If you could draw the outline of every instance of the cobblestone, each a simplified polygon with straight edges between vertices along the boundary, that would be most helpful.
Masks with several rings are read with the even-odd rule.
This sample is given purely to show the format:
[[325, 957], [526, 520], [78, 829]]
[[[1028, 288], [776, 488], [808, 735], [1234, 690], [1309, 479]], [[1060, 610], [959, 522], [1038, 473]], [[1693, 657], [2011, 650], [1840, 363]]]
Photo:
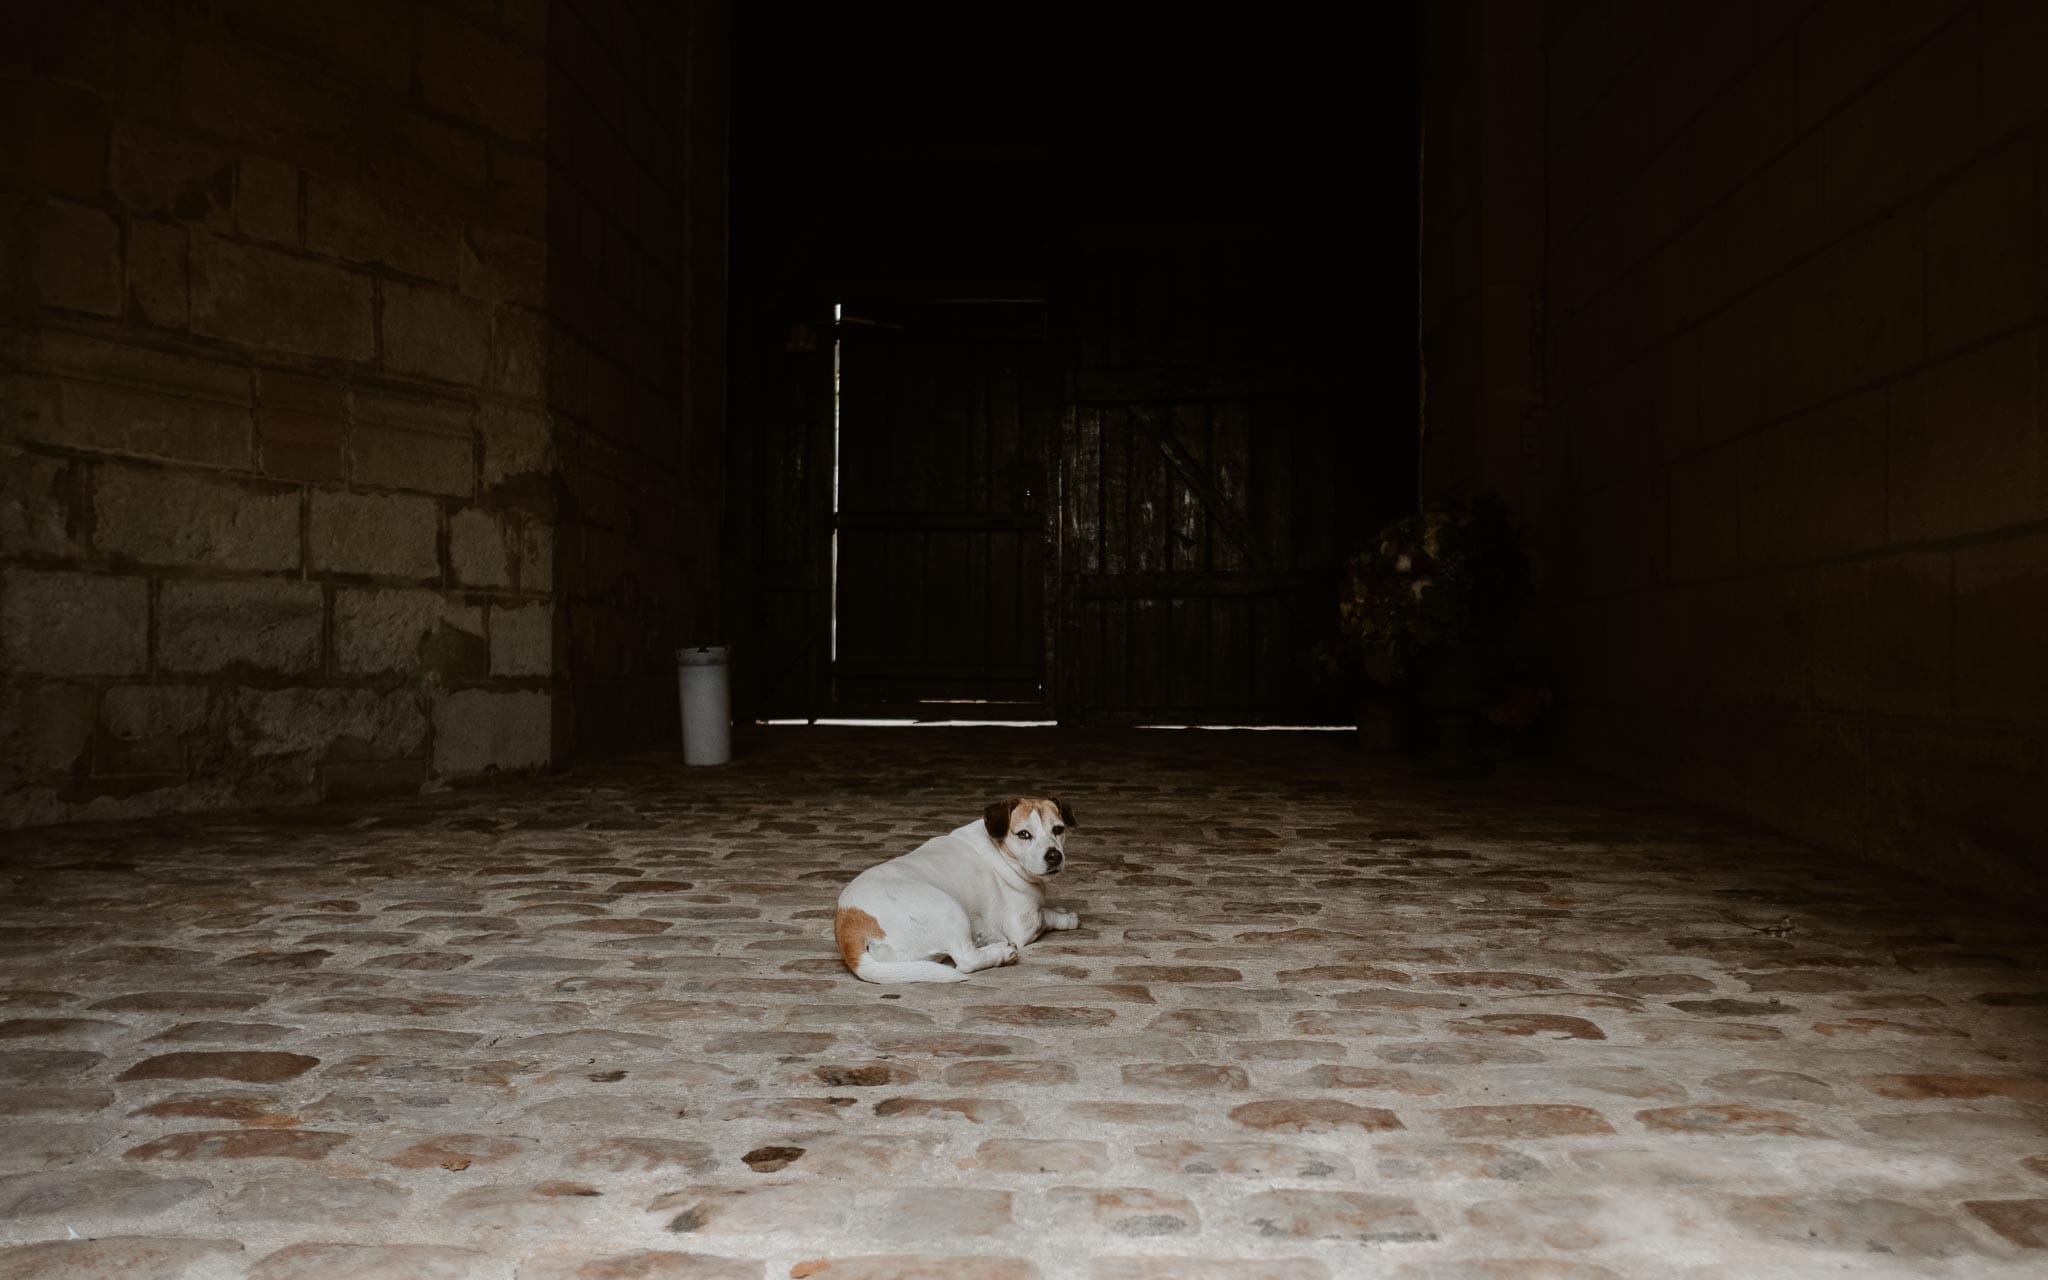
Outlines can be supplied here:
[[[232, 1280], [1024, 1280], [1568, 1280], [2039, 1275], [2048, 1227], [2048, 947], [2026, 926], [1877, 869], [1852, 866], [1524, 761], [1479, 788], [1420, 782], [1325, 736], [814, 730], [755, 731], [722, 770], [655, 755], [548, 780], [399, 802], [18, 832], [0, 855], [0, 1277]], [[1053, 897], [1082, 920], [959, 986], [880, 988], [845, 975], [829, 940], [835, 894], [857, 870], [970, 818], [1014, 777], [1058, 783], [1081, 817]]]

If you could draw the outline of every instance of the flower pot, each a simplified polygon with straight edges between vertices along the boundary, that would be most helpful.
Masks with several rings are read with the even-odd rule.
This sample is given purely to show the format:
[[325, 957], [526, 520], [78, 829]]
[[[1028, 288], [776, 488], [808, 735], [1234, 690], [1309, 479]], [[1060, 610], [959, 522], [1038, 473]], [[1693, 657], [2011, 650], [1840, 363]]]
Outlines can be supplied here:
[[1493, 764], [1480, 747], [1479, 732], [1490, 672], [1490, 653], [1479, 645], [1466, 643], [1450, 646], [1419, 656], [1414, 664], [1418, 705], [1433, 718], [1436, 741], [1416, 766], [1417, 772], [1430, 777], [1470, 779], [1490, 774]]

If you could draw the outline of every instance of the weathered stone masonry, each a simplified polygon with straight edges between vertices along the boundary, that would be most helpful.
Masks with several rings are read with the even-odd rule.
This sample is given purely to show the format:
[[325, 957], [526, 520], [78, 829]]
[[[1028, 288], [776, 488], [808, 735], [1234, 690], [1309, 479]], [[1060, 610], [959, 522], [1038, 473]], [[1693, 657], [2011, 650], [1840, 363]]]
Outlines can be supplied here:
[[554, 615], [552, 437], [547, 413], [544, 5], [293, 4], [230, 0], [208, 17], [174, 4], [48, 6], [10, 51], [0, 90], [9, 126], [0, 159], [6, 251], [0, 383], [0, 809], [7, 824], [390, 791], [549, 762]]
[[217, 6], [89, 3], [35, 16], [0, 68], [8, 135], [0, 152], [0, 674], [0, 812], [8, 824], [394, 792], [641, 744], [672, 734], [677, 502], [686, 447], [681, 390], [688, 25], [667, 7], [598, 0], [274, 4], [230, 0]]

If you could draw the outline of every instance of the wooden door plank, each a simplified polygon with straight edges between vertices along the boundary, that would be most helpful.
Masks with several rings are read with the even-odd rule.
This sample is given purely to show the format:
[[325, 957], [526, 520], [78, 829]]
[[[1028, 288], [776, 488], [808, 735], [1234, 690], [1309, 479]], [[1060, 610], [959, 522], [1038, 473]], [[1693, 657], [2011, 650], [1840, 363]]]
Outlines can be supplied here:
[[1102, 566], [1102, 461], [1103, 409], [1081, 405], [1072, 411], [1074, 424], [1072, 454], [1067, 468], [1068, 484], [1063, 514], [1066, 552], [1070, 559], [1071, 571], [1078, 575], [1098, 573]]
[[1266, 573], [1274, 567], [1274, 558], [1268, 553], [1267, 546], [1247, 524], [1237, 516], [1204, 467], [1198, 465], [1163, 425], [1158, 410], [1152, 406], [1139, 405], [1128, 408], [1129, 417], [1138, 430], [1160, 451], [1186, 484], [1199, 495], [1210, 513], [1211, 524], [1235, 544], [1250, 567]]

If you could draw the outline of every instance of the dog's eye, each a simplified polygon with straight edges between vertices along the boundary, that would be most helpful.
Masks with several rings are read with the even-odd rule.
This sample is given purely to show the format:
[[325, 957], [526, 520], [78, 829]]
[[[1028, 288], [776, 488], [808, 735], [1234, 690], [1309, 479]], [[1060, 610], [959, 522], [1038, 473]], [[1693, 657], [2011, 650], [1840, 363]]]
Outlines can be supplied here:
[[1015, 833], [1020, 840], [1029, 841], [1033, 839], [1032, 833], [1025, 830], [1020, 830]]
[[1055, 824], [1052, 828], [1052, 834], [1056, 836], [1062, 835], [1066, 828], [1062, 825]]

